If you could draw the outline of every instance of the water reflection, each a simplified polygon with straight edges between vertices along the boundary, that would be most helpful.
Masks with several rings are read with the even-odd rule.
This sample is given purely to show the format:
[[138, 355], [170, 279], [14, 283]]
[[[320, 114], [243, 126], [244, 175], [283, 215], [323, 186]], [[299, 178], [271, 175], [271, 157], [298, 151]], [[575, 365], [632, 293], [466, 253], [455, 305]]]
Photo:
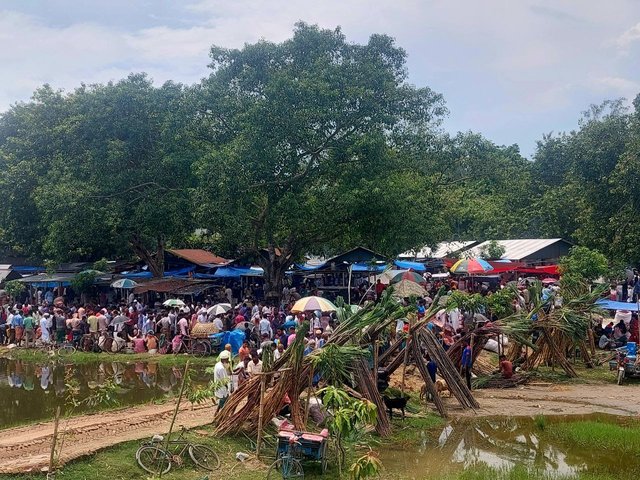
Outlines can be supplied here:
[[[75, 384], [77, 399], [82, 400], [90, 396], [95, 389], [107, 382], [112, 382], [117, 386], [116, 393], [120, 405], [126, 406], [149, 402], [162, 398], [171, 393], [177, 393], [182, 375], [182, 368], [162, 367], [156, 363], [148, 362], [124, 363], [120, 362], [98, 362], [79, 365], [50, 362], [39, 364], [18, 360], [0, 359], [0, 428], [28, 422], [52, 418], [58, 404], [64, 409], [70, 384]], [[191, 374], [195, 383], [207, 383], [207, 375], [200, 369], [194, 369]], [[89, 410], [86, 406], [76, 407], [77, 414]]]
[[[503, 418], [462, 420], [446, 425], [438, 435], [431, 435], [432, 440], [424, 441], [416, 447], [404, 446], [400, 449], [385, 449], [381, 454], [382, 462], [388, 470], [402, 472], [410, 479], [438, 478], [459, 472], [468, 467], [482, 463], [496, 468], [511, 468], [517, 465], [523, 465], [540, 470], [559, 477], [585, 472], [596, 472], [607, 471], [611, 473], [637, 467], [636, 463], [623, 465], [607, 452], [567, 445], [536, 427], [532, 418]], [[616, 422], [617, 418], [604, 415], [590, 415], [567, 417], [547, 417], [547, 423], [586, 420]]]

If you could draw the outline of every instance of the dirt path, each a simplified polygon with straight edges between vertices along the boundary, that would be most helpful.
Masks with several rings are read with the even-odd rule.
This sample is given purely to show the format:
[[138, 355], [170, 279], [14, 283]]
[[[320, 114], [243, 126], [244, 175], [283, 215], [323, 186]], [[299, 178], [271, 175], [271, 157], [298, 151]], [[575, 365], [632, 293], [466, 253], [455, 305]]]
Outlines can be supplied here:
[[[171, 402], [161, 405], [147, 405], [91, 415], [76, 417], [69, 420], [61, 420], [60, 427], [65, 429], [64, 445], [60, 459], [62, 464], [79, 457], [93, 453], [99, 450], [122, 442], [140, 439], [168, 431], [175, 404]], [[29, 472], [40, 470], [48, 465], [50, 448], [53, 431], [53, 421], [38, 424], [8, 429], [0, 431], [0, 474]], [[176, 426], [183, 425], [190, 428], [204, 425], [211, 422], [216, 407], [209, 406], [195, 406], [192, 411], [190, 404], [182, 405], [176, 421]]]
[[548, 415], [582, 415], [594, 413], [603, 413], [617, 415], [633, 416], [640, 415], [640, 404], [634, 399], [640, 392], [640, 387], [635, 386], [601, 385], [582, 385], [527, 386], [520, 388], [499, 390], [495, 389], [484, 389], [473, 391], [481, 407], [476, 413], [461, 410], [455, 407], [455, 399], [447, 400], [451, 408], [451, 414], [455, 416], [529, 416], [541, 414]]

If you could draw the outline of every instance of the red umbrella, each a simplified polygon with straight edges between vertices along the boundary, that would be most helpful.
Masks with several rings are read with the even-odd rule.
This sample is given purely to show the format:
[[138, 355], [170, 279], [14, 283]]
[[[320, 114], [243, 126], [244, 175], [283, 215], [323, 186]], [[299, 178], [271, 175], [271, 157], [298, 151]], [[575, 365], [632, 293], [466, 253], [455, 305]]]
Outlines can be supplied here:
[[390, 284], [394, 284], [398, 283], [402, 281], [411, 281], [420, 284], [426, 283], [423, 277], [415, 272], [410, 271], [406, 271], [397, 274], [391, 279]]

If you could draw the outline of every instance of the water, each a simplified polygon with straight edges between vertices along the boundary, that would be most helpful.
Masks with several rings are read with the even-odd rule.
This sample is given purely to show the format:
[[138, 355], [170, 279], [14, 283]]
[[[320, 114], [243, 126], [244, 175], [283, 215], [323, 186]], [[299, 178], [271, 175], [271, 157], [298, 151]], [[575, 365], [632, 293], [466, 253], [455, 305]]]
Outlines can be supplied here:
[[[70, 408], [68, 400], [70, 383], [77, 385], [76, 399], [81, 401], [92, 395], [99, 386], [111, 381], [116, 385], [115, 394], [119, 406], [128, 406], [156, 401], [178, 393], [184, 367], [161, 366], [153, 362], [134, 362], [128, 363], [103, 361], [77, 365], [52, 361], [39, 364], [18, 360], [0, 358], [0, 429], [20, 424], [52, 419], [59, 404], [63, 412]], [[204, 384], [212, 377], [204, 373], [204, 369], [191, 367], [191, 376], [195, 384]], [[82, 405], [73, 409], [74, 415], [96, 410], [86, 405]]]
[[[440, 478], [445, 475], [453, 475], [476, 464], [485, 464], [491, 467], [510, 469], [517, 465], [521, 465], [537, 469], [553, 476], [564, 476], [588, 472], [622, 473], [623, 469], [635, 466], [621, 461], [609, 452], [569, 446], [537, 427], [533, 418], [521, 418], [503, 417], [498, 418], [464, 419], [448, 423], [440, 432], [423, 435], [419, 445], [404, 445], [382, 449], [381, 459], [387, 471], [402, 473], [403, 478], [414, 479]], [[603, 415], [545, 417], [546, 424], [584, 420], [594, 420], [603, 422], [624, 423], [627, 419]]]

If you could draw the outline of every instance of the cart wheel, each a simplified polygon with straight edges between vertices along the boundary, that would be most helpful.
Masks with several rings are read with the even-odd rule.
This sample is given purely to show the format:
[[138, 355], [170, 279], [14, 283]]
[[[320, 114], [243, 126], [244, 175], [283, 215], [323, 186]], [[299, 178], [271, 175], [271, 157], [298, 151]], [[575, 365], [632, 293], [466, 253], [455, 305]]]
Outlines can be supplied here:
[[193, 345], [192, 350], [192, 352], [195, 356], [200, 357], [204, 357], [208, 355], [209, 353], [209, 344], [206, 342], [202, 341], [198, 341]]
[[285, 456], [276, 460], [270, 467], [267, 473], [267, 480], [273, 480], [281, 478], [284, 480], [291, 479], [298, 479], [302, 480], [304, 477], [304, 471], [300, 463], [295, 459], [289, 456]]
[[626, 371], [618, 369], [617, 384], [622, 386], [624, 378], [625, 374], [625, 372]]

